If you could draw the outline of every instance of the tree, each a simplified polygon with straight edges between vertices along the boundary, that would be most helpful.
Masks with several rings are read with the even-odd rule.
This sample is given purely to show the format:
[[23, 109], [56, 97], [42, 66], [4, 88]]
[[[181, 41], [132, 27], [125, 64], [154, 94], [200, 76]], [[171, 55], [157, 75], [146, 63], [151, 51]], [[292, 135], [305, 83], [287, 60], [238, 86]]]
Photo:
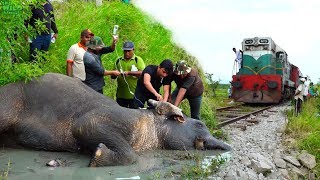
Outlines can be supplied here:
[[205, 73], [205, 76], [208, 82], [209, 88], [212, 89], [213, 97], [217, 96], [216, 95], [216, 94], [215, 92], [219, 84], [220, 80], [220, 79], [217, 81], [213, 80], [213, 74], [209, 73]]

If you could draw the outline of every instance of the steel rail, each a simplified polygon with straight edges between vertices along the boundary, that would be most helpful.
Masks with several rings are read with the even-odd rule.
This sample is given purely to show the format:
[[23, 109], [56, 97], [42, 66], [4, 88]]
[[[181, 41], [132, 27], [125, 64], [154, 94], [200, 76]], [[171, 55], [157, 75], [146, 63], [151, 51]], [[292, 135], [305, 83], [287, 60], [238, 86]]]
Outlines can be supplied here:
[[[220, 128], [224, 126], [240, 120], [244, 118], [249, 117], [251, 115], [253, 115], [265, 110], [269, 109], [274, 106], [272, 105], [255, 111], [253, 112], [248, 113], [244, 115], [232, 118], [228, 120], [222, 122], [217, 125], [218, 128]], [[231, 107], [226, 107], [225, 109], [229, 109]], [[223, 110], [224, 108], [219, 108], [219, 110]]]

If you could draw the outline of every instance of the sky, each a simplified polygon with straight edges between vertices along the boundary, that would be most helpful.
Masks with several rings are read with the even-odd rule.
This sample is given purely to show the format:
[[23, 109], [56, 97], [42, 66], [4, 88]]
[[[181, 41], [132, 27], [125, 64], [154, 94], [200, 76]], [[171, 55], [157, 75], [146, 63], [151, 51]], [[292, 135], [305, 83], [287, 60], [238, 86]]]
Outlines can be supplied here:
[[231, 80], [234, 64], [235, 54], [232, 50], [233, 47], [240, 49], [243, 38], [264, 37], [271, 37], [275, 43], [287, 52], [290, 63], [298, 66], [304, 76], [309, 75], [312, 82], [318, 82], [320, 77], [320, 58], [318, 59], [320, 52], [320, 27], [318, 18], [320, 15], [320, 0], [254, 0], [132, 0], [133, 4], [160, 22], [173, 33], [173, 41], [188, 51], [189, 53], [197, 58], [205, 72], [213, 74], [215, 80], [219, 80], [223, 83], [227, 83]]

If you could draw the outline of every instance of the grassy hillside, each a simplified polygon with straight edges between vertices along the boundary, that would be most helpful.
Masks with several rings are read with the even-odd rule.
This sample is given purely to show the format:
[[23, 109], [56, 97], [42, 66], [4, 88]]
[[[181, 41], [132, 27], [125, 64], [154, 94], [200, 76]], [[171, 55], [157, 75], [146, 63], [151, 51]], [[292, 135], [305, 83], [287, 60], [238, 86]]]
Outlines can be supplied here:
[[[28, 59], [28, 44], [19, 36], [20, 42], [15, 47], [19, 61], [19, 63], [13, 64], [7, 63], [0, 67], [0, 85], [21, 80], [28, 80], [33, 77], [41, 75], [47, 72], [55, 72], [65, 74], [66, 58], [69, 47], [79, 41], [81, 30], [88, 28], [92, 30], [94, 34], [101, 37], [106, 45], [111, 44], [111, 34], [114, 25], [119, 25], [119, 36], [120, 40], [114, 53], [107, 54], [103, 56], [103, 62], [106, 69], [112, 69], [116, 59], [123, 54], [121, 47], [122, 43], [127, 40], [132, 40], [135, 44], [135, 53], [143, 58], [146, 64], [158, 64], [165, 59], [170, 59], [174, 62], [183, 59], [187, 61], [191, 66], [198, 68], [203, 79], [205, 79], [203, 72], [196, 59], [172, 41], [172, 36], [170, 31], [132, 5], [123, 3], [119, 1], [104, 1], [102, 6], [96, 7], [94, 3], [72, 0], [65, 3], [53, 2], [54, 6], [57, 26], [59, 31], [58, 37], [55, 43], [51, 45], [45, 61], [40, 60], [36, 63], [31, 64], [25, 61]], [[201, 113], [202, 117], [210, 127], [215, 127], [214, 112], [214, 108], [218, 103], [212, 97], [212, 92], [206, 84]], [[110, 77], [105, 78], [106, 85], [104, 89], [105, 95], [115, 98], [116, 86], [116, 81], [110, 79]], [[186, 101], [181, 105], [185, 112], [189, 115], [189, 107]]]

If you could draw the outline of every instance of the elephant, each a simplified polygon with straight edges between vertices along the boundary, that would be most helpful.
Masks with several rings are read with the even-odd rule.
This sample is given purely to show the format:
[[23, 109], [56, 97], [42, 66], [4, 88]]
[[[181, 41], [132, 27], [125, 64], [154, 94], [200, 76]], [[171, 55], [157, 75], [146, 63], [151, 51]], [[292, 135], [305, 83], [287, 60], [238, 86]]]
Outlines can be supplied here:
[[183, 114], [179, 108], [169, 103], [150, 100], [148, 102], [154, 105], [155, 109], [131, 109], [119, 106], [114, 100], [106, 96], [95, 91], [79, 80], [62, 74], [54, 73], [48, 73], [26, 83], [22, 82], [13, 83], [0, 87], [0, 137], [10, 137], [15, 142], [21, 146], [34, 149], [51, 151], [88, 152], [92, 153], [92, 158], [89, 163], [90, 167], [121, 165], [126, 165], [134, 163], [137, 157], [137, 153], [147, 150], [163, 149], [174, 150], [209, 150], [214, 149], [231, 150], [231, 146], [213, 137], [204, 123], [198, 120], [190, 118]]

